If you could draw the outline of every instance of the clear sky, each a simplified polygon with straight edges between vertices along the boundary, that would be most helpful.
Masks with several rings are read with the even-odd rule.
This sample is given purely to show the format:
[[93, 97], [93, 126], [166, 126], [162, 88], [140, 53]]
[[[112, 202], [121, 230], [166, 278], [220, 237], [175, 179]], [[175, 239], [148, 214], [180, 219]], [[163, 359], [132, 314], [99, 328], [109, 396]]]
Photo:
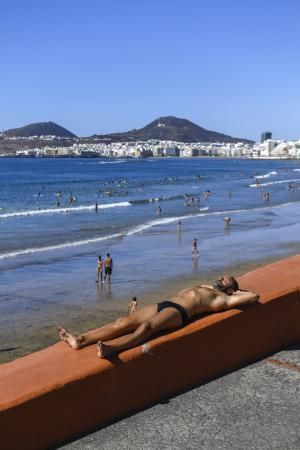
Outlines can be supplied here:
[[0, 129], [14, 128], [30, 123], [51, 120], [65, 127], [79, 136], [128, 130], [141, 127], [158, 117], [170, 115], [188, 119], [205, 128], [235, 136], [258, 140], [261, 131], [270, 130], [275, 138], [300, 139], [299, 107], [300, 103], [300, 30], [300, 0], [60, 0], [1, 0], [0, 51]]

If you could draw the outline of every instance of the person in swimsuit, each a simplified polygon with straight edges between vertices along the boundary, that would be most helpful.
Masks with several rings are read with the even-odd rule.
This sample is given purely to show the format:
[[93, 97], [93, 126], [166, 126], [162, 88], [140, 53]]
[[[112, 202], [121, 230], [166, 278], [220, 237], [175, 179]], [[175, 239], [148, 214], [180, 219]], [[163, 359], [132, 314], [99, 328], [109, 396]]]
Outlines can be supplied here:
[[103, 262], [101, 257], [99, 254], [97, 264], [96, 283], [97, 282], [98, 284], [99, 280], [99, 276], [100, 274], [101, 283], [103, 283]]
[[98, 344], [98, 356], [101, 358], [106, 358], [125, 350], [139, 345], [149, 339], [153, 336], [164, 331], [168, 331], [185, 326], [193, 317], [204, 313], [221, 311], [247, 304], [251, 304], [257, 302], [259, 298], [258, 294], [250, 291], [240, 290], [237, 282], [233, 276], [222, 276], [215, 281], [212, 286], [201, 285], [179, 291], [179, 294], [165, 301], [147, 306], [132, 314], [119, 318], [114, 322], [92, 331], [78, 335], [73, 334], [63, 328], [60, 328], [60, 339], [76, 350], [92, 344]]
[[193, 241], [192, 248], [192, 256], [196, 256], [194, 255], [198, 256], [199, 255], [198, 246], [197, 238], [196, 237]]
[[131, 314], [135, 313], [137, 308], [137, 297], [133, 296], [131, 301], [128, 306], [128, 313]]
[[108, 252], [104, 261], [104, 265], [105, 273], [103, 282], [103, 284], [106, 279], [107, 275], [108, 277], [108, 282], [110, 283], [112, 271], [113, 263], [113, 261], [109, 253]]

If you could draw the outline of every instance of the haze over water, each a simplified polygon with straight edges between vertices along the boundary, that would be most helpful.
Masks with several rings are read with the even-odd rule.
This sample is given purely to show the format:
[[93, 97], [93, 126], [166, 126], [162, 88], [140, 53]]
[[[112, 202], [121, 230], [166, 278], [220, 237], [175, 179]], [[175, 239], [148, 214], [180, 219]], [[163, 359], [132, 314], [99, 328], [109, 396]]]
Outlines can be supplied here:
[[[138, 295], [141, 304], [162, 299], [197, 280], [205, 280], [219, 271], [248, 265], [298, 252], [300, 239], [299, 215], [300, 195], [300, 164], [296, 161], [268, 160], [227, 160], [211, 158], [190, 159], [2, 159], [0, 167], [0, 309], [0, 358], [4, 361], [42, 347], [55, 341], [57, 324], [63, 323], [78, 331], [93, 327], [126, 312], [129, 296]], [[109, 251], [115, 261], [111, 286], [98, 287], [95, 282], [96, 261], [99, 253], [104, 257]], [[192, 240], [196, 237], [199, 242], [200, 258], [191, 259]], [[185, 193], [194, 198], [194, 205], [187, 206], [184, 201]], [[231, 216], [231, 224], [225, 228], [223, 221], [224, 216]], [[269, 201], [264, 201], [261, 194], [267, 190], [270, 195]], [[175, 232], [179, 219], [182, 223], [182, 233]], [[161, 217], [156, 214], [158, 206], [162, 209]], [[211, 191], [205, 200], [203, 191]], [[256, 178], [261, 184], [256, 188]], [[287, 189], [291, 183], [294, 189]]]

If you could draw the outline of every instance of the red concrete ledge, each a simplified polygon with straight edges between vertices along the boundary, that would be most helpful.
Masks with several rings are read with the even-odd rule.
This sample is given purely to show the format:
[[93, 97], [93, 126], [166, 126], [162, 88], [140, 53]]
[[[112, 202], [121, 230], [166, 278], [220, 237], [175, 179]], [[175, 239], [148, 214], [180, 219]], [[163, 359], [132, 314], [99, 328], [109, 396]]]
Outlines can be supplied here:
[[215, 314], [200, 318], [184, 328], [151, 340], [148, 344], [149, 352], [144, 354], [142, 346], [127, 350], [111, 361], [97, 359], [95, 346], [87, 347], [79, 351], [74, 351], [61, 342], [49, 348], [0, 366], [0, 442], [3, 449], [41, 449], [48, 448], [108, 422], [122, 415], [127, 414], [161, 399], [206, 381], [300, 340], [299, 314], [300, 310], [300, 298], [298, 284], [300, 269], [300, 255], [261, 268], [242, 276], [239, 280], [241, 287], [259, 292], [261, 296], [260, 304]]

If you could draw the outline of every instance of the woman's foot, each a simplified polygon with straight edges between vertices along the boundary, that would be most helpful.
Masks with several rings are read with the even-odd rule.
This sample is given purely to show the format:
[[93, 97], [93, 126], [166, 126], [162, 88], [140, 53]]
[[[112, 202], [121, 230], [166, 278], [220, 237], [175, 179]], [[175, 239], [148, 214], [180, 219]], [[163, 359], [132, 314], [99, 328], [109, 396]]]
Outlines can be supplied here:
[[63, 328], [61, 327], [59, 327], [59, 335], [61, 340], [65, 342], [74, 349], [76, 350], [81, 348], [82, 346], [82, 342], [81, 344], [82, 339], [81, 337], [77, 337]]
[[105, 344], [101, 341], [99, 341], [97, 345], [98, 347], [98, 357], [102, 359], [110, 356], [113, 354], [113, 350], [107, 345]]

